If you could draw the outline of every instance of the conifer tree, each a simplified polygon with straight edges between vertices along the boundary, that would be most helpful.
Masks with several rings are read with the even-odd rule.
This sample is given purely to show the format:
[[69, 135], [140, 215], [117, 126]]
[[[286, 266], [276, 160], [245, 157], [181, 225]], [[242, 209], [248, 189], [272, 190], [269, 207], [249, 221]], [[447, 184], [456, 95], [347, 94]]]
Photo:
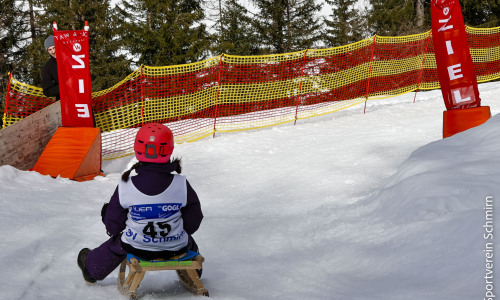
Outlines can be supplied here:
[[[472, 27], [485, 27], [490, 28], [500, 26], [500, 2], [497, 0], [459, 0], [465, 24]], [[413, 4], [414, 13], [410, 14], [408, 18], [414, 18], [414, 22], [407, 23], [405, 27], [415, 26], [413, 30], [406, 30], [411, 33], [416, 32], [422, 32], [430, 29], [430, 22], [431, 18], [430, 11], [430, 4], [432, 0], [415, 0], [411, 1], [397, 0], [382, 1], [376, 0], [370, 0], [372, 4], [375, 2], [385, 3], [390, 6], [382, 6], [382, 10], [379, 11], [378, 15], [386, 14], [388, 19], [391, 14], [396, 14], [397, 10], [391, 9], [395, 7], [393, 3], [392, 7], [389, 2], [397, 2], [400, 5], [406, 5], [408, 9], [408, 13], [410, 11]], [[419, 19], [423, 19], [421, 23], [419, 23]]]
[[465, 24], [469, 26], [476, 27], [494, 27], [498, 26], [499, 22], [500, 4], [498, 0], [462, 0], [460, 2], [464, 19]]
[[122, 22], [120, 24], [120, 34], [122, 35], [123, 47], [133, 55], [135, 63], [153, 66], [175, 65], [199, 61], [208, 55], [209, 41], [206, 26], [201, 22], [204, 18], [204, 13], [198, 0], [168, 0], [164, 1], [150, 0], [133, 0], [131, 1], [122, 1], [118, 7]]
[[[368, 13], [368, 24], [373, 34], [389, 36], [397, 36], [406, 35], [424, 32], [430, 29], [430, 0], [414, 0], [410, 1], [406, 0], [370, 0], [371, 8]], [[421, 10], [422, 6], [425, 12], [423, 15]]]
[[[432, 0], [415, 0], [411, 1], [403, 0], [369, 0], [372, 7], [368, 14], [369, 23], [372, 33], [383, 35], [406, 35], [415, 33], [419, 33], [430, 30], [430, 23], [431, 19], [430, 10], [430, 4]], [[497, 0], [459, 0], [465, 24], [472, 27], [485, 27], [490, 28], [500, 26], [500, 2]]]
[[[40, 77], [40, 69], [49, 57], [43, 46], [43, 42], [48, 35], [53, 34], [52, 23], [56, 22], [59, 30], [84, 30], [84, 21], [88, 21], [90, 27], [89, 34], [90, 66], [93, 91], [103, 90], [112, 86], [124, 78], [131, 72], [130, 63], [120, 51], [120, 38], [117, 33], [116, 17], [111, 8], [109, 0], [89, 1], [67, 0], [37, 0], [37, 4], [40, 8], [37, 18], [42, 32], [28, 48], [28, 53], [25, 59], [26, 65], [25, 69], [33, 79]], [[34, 80], [35, 85], [40, 81]]]
[[500, 1], [496, 0], [488, 0], [488, 5], [492, 13], [489, 22], [488, 22], [483, 25], [486, 27], [496, 27], [500, 26]]
[[319, 41], [320, 37], [320, 22], [318, 17], [318, 13], [321, 9], [321, 4], [316, 4], [314, 0], [254, 0], [259, 12], [256, 16], [253, 23], [264, 51], [270, 53], [284, 53], [303, 50], [313, 47], [315, 43]]
[[238, 0], [227, 0], [225, 1], [219, 0], [219, 6], [217, 12], [217, 20], [215, 24], [215, 33], [213, 37], [214, 43], [213, 49], [214, 48], [216, 55], [223, 53], [235, 55], [255, 55], [260, 54], [258, 44], [257, 36], [253, 29], [251, 22], [252, 20], [247, 9], [238, 2]]
[[362, 40], [366, 29], [365, 20], [354, 6], [359, 1], [355, 0], [326, 0], [327, 4], [331, 5], [332, 13], [329, 17], [330, 19], [325, 18], [324, 22], [325, 24], [325, 34], [322, 36], [327, 46], [332, 47], [344, 45], [356, 42]]
[[23, 45], [26, 39], [25, 34], [29, 27], [26, 21], [26, 12], [23, 8], [23, 1], [9, 0], [0, 0], [0, 85], [0, 118], [2, 118], [4, 110], [5, 100], [8, 82], [9, 72], [14, 72], [17, 67], [17, 63], [24, 50]]
[[259, 10], [258, 14], [254, 20], [253, 24], [258, 34], [262, 49], [267, 53], [282, 53], [287, 52], [287, 48], [285, 38], [286, 27], [285, 26], [285, 13], [287, 4], [287, 0], [256, 0], [255, 2]]
[[[368, 14], [369, 24], [374, 33], [381, 35], [405, 35], [424, 32], [430, 29], [431, 14], [430, 11], [430, 4], [432, 0], [369, 0], [372, 7]], [[474, 27], [495, 27], [500, 25], [500, 2], [497, 0], [459, 0], [465, 24]]]

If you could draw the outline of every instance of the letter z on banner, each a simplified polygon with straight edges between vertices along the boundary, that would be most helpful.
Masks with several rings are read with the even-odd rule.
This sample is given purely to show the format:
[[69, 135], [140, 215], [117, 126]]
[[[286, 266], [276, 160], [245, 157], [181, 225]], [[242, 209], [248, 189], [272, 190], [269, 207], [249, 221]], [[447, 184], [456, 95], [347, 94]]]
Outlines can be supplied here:
[[88, 31], [84, 30], [72, 31], [64, 31], [54, 30], [54, 37], [56, 50], [61, 104], [62, 125], [66, 127], [94, 127], [94, 124], [91, 104], [92, 100], [89, 60], [89, 38]]
[[480, 106], [480, 101], [478, 87], [472, 59], [470, 54], [465, 27], [459, 1], [457, 0], [432, 0], [431, 4], [432, 28], [432, 33], [434, 49], [440, 84], [447, 111], [458, 108], [470, 108]]

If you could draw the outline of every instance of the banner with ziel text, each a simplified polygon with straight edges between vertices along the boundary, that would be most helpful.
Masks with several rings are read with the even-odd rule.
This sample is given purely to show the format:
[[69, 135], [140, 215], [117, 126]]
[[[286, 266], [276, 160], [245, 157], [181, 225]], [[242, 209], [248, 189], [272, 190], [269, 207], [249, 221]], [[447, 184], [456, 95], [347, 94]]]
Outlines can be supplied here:
[[459, 108], [465, 108], [480, 107], [480, 102], [479, 94], [473, 62], [469, 51], [469, 47], [459, 0], [432, 0], [431, 5], [432, 27], [432, 34], [437, 67], [440, 84], [447, 111]]
[[87, 30], [69, 31], [61, 31], [54, 29], [54, 37], [56, 50], [61, 104], [62, 125], [66, 127], [94, 127], [91, 102], [92, 102], [91, 80], [89, 62], [89, 36]]

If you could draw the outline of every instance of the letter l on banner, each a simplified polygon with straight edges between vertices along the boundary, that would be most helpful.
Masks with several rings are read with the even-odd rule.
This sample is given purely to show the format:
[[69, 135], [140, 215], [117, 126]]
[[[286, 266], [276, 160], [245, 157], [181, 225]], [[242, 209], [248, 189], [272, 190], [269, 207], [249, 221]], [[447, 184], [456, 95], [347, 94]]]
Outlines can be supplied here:
[[56, 50], [61, 105], [62, 123], [63, 127], [94, 127], [94, 124], [91, 104], [92, 100], [91, 82], [89, 62], [89, 34], [88, 30], [67, 31], [58, 31], [54, 23], [54, 38]]
[[480, 106], [480, 101], [476, 76], [472, 59], [470, 54], [465, 27], [459, 1], [457, 0], [431, 0], [432, 34], [435, 55], [440, 84], [446, 108], [448, 110], [459, 108], [471, 108]]

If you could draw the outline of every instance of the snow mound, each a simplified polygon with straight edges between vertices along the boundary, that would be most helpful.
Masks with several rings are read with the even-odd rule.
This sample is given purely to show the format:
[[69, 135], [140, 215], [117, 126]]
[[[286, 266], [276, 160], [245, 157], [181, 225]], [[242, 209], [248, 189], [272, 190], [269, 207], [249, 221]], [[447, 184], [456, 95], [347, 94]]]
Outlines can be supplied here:
[[484, 124], [446, 139], [436, 141], [426, 145], [414, 151], [382, 188], [372, 200], [376, 203], [377, 207], [374, 211], [378, 216], [396, 223], [403, 223], [433, 219], [448, 214], [483, 208], [484, 201], [486, 197], [500, 194], [500, 185], [496, 184], [500, 175], [500, 115], [496, 115]]

